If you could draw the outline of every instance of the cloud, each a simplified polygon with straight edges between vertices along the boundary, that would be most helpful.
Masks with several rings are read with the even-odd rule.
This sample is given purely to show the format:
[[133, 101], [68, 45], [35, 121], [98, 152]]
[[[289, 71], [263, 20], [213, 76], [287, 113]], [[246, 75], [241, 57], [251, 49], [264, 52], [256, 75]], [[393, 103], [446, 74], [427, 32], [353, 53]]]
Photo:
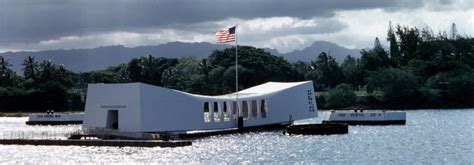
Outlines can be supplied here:
[[298, 48], [302, 48], [311, 45], [314, 40], [311, 36], [318, 34], [326, 35], [340, 31], [348, 27], [346, 24], [342, 23], [335, 19], [331, 18], [319, 18], [303, 19], [288, 17], [273, 17], [269, 18], [258, 18], [247, 20], [229, 20], [223, 21], [222, 25], [228, 24], [231, 22], [239, 22], [239, 26], [237, 32], [239, 36], [239, 43], [241, 44], [262, 47], [274, 48], [283, 53], [291, 51]]
[[351, 48], [363, 48], [371, 46], [374, 38], [378, 37], [384, 42], [389, 20], [404, 25], [422, 27], [428, 25], [436, 32], [440, 30], [447, 30], [452, 22], [457, 23], [458, 33], [473, 35], [473, 18], [474, 2], [470, 0], [402, 0], [398, 1], [386, 0], [301, 0], [297, 1], [277, 0], [231, 0], [227, 1], [213, 0], [191, 1], [180, 0], [168, 1], [156, 1], [146, 0], [140, 1], [116, 0], [94, 1], [96, 0], [68, 1], [38, 0], [33, 2], [28, 0], [17, 0], [13, 1], [0, 1], [0, 50], [34, 50], [57, 49], [88, 48], [110, 45], [122, 45], [130, 47], [146, 45], [155, 45], [172, 41], [193, 42], [214, 42], [213, 32], [223, 27], [238, 24], [239, 44], [275, 48], [283, 52], [301, 49], [312, 44], [316, 40], [323, 40], [333, 42]]
[[124, 31], [116, 31], [100, 33], [88, 35], [75, 35], [65, 36], [49, 40], [45, 40], [29, 44], [9, 45], [9, 48], [33, 50], [60, 49], [87, 48], [92, 48], [105, 45], [123, 45], [129, 47], [133, 47], [147, 45], [155, 45], [173, 41], [190, 42], [215, 42], [214, 32], [223, 27], [237, 23], [238, 25], [238, 34], [239, 44], [248, 45], [252, 45], [260, 47], [276, 47], [283, 52], [292, 50], [295, 45], [299, 42], [289, 41], [284, 39], [301, 40], [290, 36], [295, 34], [304, 35], [327, 33], [333, 33], [347, 27], [336, 20], [316, 18], [308, 19], [303, 19], [288, 17], [272, 17], [270, 18], [258, 18], [246, 20], [233, 18], [210, 23], [202, 23], [192, 24], [181, 29], [175, 27], [166, 29], [160, 28], [153, 29], [151, 28], [138, 32]]
[[448, 31], [452, 23], [456, 23], [458, 32], [458, 34], [474, 35], [474, 21], [472, 13], [474, 13], [474, 8], [463, 10], [453, 10], [439, 11], [431, 10], [429, 6], [426, 7], [409, 11], [387, 12], [380, 9], [375, 9], [360, 11], [343, 11], [337, 13], [336, 16], [340, 22], [347, 24], [348, 28], [333, 34], [321, 36], [323, 40], [331, 41], [350, 48], [362, 48], [371, 47], [375, 37], [379, 37], [383, 44], [388, 45], [386, 42], [386, 36], [388, 28], [388, 22], [391, 21], [394, 25], [399, 24], [403, 26], [415, 26], [420, 29], [428, 26], [436, 33], [439, 31]]
[[38, 50], [61, 49], [90, 48], [94, 48], [99, 46], [112, 45], [123, 45], [129, 47], [134, 47], [148, 45], [155, 45], [173, 41], [192, 42], [198, 42], [209, 41], [213, 39], [213, 36], [209, 34], [206, 35], [187, 31], [180, 31], [172, 29], [163, 29], [152, 32], [141, 33], [133, 32], [117, 31], [98, 34], [93, 35], [89, 35], [77, 36], [79, 35], [61, 37], [56, 39], [41, 41], [37, 43], [27, 44], [12, 45], [9, 47], [17, 48], [21, 47], [24, 49], [32, 51]]
[[352, 0], [301, 0], [297, 1], [279, 0], [231, 0], [227, 1], [215, 0], [205, 0], [197, 1], [177, 0], [169, 1], [161, 0], [157, 1], [151, 0], [136, 1], [122, 0], [106, 0], [102, 1], [90, 0], [75, 1], [69, 0], [59, 2], [54, 0], [39, 0], [32, 2], [28, 0], [16, 0], [12, 1], [0, 1], [0, 43], [9, 42], [34, 42], [72, 35], [81, 35], [114, 31], [138, 31], [152, 27], [159, 28], [170, 26], [185, 26], [202, 22], [210, 22], [224, 20], [231, 18], [246, 19], [273, 17], [288, 17], [304, 19], [309, 19], [315, 17], [331, 17], [339, 10], [357, 10], [375, 8], [411, 8], [421, 6], [420, 0], [407, 0], [397, 1], [387, 0], [383, 1], [363, 0], [356, 1]]

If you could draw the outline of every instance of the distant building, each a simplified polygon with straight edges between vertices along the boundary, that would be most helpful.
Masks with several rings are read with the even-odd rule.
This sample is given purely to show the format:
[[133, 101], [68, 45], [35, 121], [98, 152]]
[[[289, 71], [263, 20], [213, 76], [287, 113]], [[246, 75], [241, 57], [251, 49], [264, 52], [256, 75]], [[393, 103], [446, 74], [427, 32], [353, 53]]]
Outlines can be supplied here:
[[235, 93], [218, 96], [210, 96], [198, 95], [151, 85], [140, 83], [114, 84], [90, 84], [88, 87], [83, 128], [88, 129], [107, 129], [128, 132], [181, 132], [197, 130], [209, 130], [237, 128], [237, 116], [243, 117], [243, 127], [249, 127], [282, 124], [287, 124], [293, 120], [317, 117], [317, 110], [312, 80], [304, 82], [298, 82], [286, 83], [270, 82], [243, 90], [238, 93], [238, 103], [237, 105]]

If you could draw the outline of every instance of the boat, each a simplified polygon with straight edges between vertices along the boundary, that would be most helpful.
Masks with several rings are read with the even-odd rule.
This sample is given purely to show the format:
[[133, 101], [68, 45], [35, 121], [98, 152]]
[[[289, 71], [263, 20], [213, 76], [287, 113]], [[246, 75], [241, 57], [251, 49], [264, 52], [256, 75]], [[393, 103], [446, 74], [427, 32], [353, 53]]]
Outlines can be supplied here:
[[384, 111], [374, 110], [360, 110], [342, 111], [338, 111], [332, 110], [334, 111], [325, 112], [324, 115], [323, 123], [345, 123], [351, 125], [406, 125], [406, 112], [400, 111], [388, 111], [382, 110]]
[[50, 112], [45, 113], [47, 114], [29, 114], [28, 122], [27, 120], [26, 123], [28, 125], [59, 125], [78, 124], [82, 124], [84, 115], [83, 113], [73, 113], [69, 114], [63, 113], [65, 114]]

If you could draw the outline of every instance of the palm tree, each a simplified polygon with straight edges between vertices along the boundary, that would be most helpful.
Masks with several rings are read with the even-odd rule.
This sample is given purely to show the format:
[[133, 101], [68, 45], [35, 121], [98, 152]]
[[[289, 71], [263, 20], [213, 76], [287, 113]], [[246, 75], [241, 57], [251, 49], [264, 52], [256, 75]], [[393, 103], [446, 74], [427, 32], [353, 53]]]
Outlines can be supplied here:
[[38, 72], [38, 62], [35, 61], [34, 57], [30, 56], [28, 56], [25, 60], [24, 58], [22, 65], [25, 67], [22, 70], [24, 71], [23, 76], [24, 74], [25, 80], [32, 79], [34, 82], [36, 79], [36, 75]]
[[7, 67], [12, 66], [10, 65], [7, 60], [5, 60], [1, 55], [0, 58], [0, 84], [2, 84], [7, 85], [7, 86], [12, 84], [14, 80], [12, 76], [14, 76], [14, 72]]

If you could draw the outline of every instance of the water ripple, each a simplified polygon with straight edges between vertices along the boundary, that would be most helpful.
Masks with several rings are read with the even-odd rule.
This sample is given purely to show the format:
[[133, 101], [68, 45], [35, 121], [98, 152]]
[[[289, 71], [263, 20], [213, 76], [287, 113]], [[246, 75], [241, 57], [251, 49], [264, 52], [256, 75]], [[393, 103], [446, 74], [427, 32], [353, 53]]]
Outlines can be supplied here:
[[[407, 124], [403, 126], [350, 126], [348, 135], [312, 136], [292, 136], [284, 135], [281, 130], [269, 132], [260, 132], [209, 137], [195, 140], [192, 146], [173, 148], [108, 147], [56, 146], [30, 146], [0, 145], [0, 163], [72, 163], [109, 162], [122, 163], [127, 162], [150, 163], [209, 163], [213, 164], [230, 163], [260, 163], [267, 164], [280, 163], [305, 164], [309, 163], [368, 164], [411, 164], [415, 163], [468, 164], [474, 163], [474, 109], [470, 110], [429, 110], [407, 111]], [[48, 136], [45, 138], [65, 138], [67, 133], [80, 129], [79, 125], [57, 126], [28, 126], [24, 124], [27, 118], [0, 118], [0, 137], [7, 138], [15, 136], [22, 136], [28, 138], [28, 136]], [[321, 118], [299, 121], [297, 123], [320, 122]]]

